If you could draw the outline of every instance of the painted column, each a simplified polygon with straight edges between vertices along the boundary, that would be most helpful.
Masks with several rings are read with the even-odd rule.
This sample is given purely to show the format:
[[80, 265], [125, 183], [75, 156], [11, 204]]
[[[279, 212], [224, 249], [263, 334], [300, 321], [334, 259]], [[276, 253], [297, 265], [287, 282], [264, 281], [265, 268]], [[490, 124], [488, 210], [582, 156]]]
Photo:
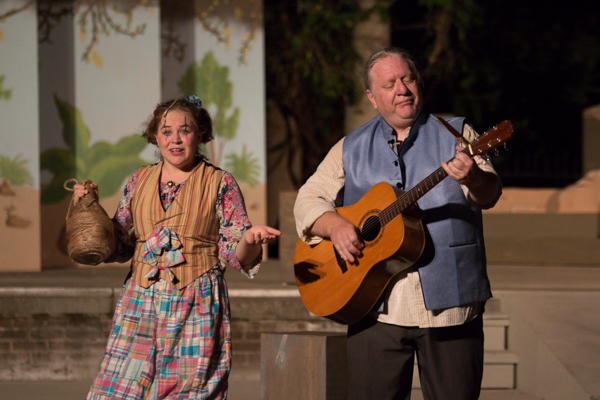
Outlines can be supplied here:
[[43, 242], [42, 267], [66, 266], [73, 263], [66, 253], [65, 218], [72, 194], [63, 188], [63, 183], [69, 178], [89, 179], [98, 184], [101, 202], [110, 217], [114, 215], [125, 181], [136, 169], [154, 161], [153, 152], [140, 136], [142, 123], [149, 117], [160, 98], [160, 12], [156, 1], [139, 6], [96, 4], [82, 4], [77, 7], [73, 16], [63, 18], [51, 32], [51, 40], [41, 45], [40, 55], [42, 115], [43, 137], [41, 148], [42, 192], [42, 232]]
[[41, 270], [40, 255], [40, 218], [39, 195], [40, 182], [39, 169], [39, 142], [40, 128], [38, 114], [38, 52], [36, 7], [31, 6], [19, 12], [14, 12], [25, 7], [29, 1], [21, 0], [9, 0], [0, 2], [0, 16], [8, 16], [0, 21], [0, 119], [2, 123], [0, 129], [0, 212], [2, 216], [0, 220], [0, 253], [4, 255], [0, 264], [0, 271], [37, 271]]
[[[172, 55], [163, 57], [163, 100], [194, 94], [198, 95], [213, 119], [215, 139], [207, 145], [206, 151], [211, 163], [232, 173], [244, 194], [248, 214], [253, 224], [266, 224], [266, 118], [264, 64], [264, 37], [262, 25], [262, 3], [257, 1], [233, 0], [227, 3], [195, 1], [186, 13], [163, 11], [163, 32], [169, 32], [185, 45], [185, 52], [179, 62]], [[163, 55], [167, 46], [177, 44], [163, 40]]]

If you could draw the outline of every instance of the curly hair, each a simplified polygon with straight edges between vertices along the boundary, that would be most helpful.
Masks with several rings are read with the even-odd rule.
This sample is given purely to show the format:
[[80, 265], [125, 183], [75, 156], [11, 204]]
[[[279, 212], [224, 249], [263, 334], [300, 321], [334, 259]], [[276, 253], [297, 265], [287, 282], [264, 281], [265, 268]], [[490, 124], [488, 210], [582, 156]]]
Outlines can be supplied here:
[[200, 138], [200, 144], [206, 143], [214, 139], [212, 125], [212, 120], [209, 114], [204, 108], [200, 108], [195, 104], [189, 101], [185, 98], [179, 98], [170, 100], [158, 104], [154, 111], [152, 116], [145, 122], [142, 136], [151, 144], [157, 145], [156, 135], [157, 135], [160, 123], [167, 113], [174, 110], [178, 110], [188, 112], [192, 117], [198, 129], [198, 133]]

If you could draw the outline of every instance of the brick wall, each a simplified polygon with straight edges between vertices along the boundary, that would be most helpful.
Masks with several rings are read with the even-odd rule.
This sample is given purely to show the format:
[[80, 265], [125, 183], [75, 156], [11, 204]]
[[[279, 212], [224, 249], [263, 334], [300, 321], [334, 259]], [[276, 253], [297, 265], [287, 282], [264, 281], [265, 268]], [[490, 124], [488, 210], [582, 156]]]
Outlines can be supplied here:
[[[0, 293], [0, 380], [62, 380], [91, 379], [97, 371], [111, 327], [112, 311], [114, 307], [114, 293], [102, 292], [112, 297], [103, 301], [88, 298], [78, 297], [76, 292], [63, 291], [45, 292], [32, 288], [9, 296], [6, 291]], [[235, 367], [260, 368], [260, 348], [261, 332], [340, 331], [346, 328], [330, 321], [309, 315], [298, 297], [270, 297], [266, 298], [231, 296], [233, 357], [233, 363]], [[77, 312], [77, 308], [85, 309], [85, 313]]]
[[0, 357], [3, 361], [0, 368], [0, 380], [67, 380], [93, 376], [102, 356], [111, 323], [111, 315], [85, 315], [79, 314], [57, 315], [39, 314], [37, 315], [2, 315], [0, 322]]

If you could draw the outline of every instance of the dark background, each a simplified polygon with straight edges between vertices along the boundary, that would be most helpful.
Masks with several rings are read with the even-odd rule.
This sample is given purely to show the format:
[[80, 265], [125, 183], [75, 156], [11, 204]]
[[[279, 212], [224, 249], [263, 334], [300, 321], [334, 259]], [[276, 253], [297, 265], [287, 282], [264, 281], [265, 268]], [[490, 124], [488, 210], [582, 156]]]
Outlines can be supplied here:
[[597, 1], [580, 1], [560, 2], [511, 0], [497, 1], [441, 0], [375, 1], [375, 8], [365, 11], [358, 1], [299, 1], [265, 0], [265, 16], [267, 71], [267, 96], [270, 105], [284, 115], [288, 124], [288, 137], [275, 150], [302, 151], [302, 174], [294, 179], [300, 184], [313, 172], [333, 143], [343, 136], [343, 108], [365, 94], [348, 83], [355, 77], [358, 58], [351, 45], [353, 25], [373, 12], [390, 22], [392, 45], [406, 49], [417, 58], [425, 83], [425, 104], [431, 111], [466, 116], [479, 133], [504, 120], [511, 120], [515, 127], [515, 135], [508, 145], [508, 150], [493, 158], [494, 165], [501, 175], [505, 186], [540, 187], [564, 187], [582, 177], [582, 113], [585, 108], [600, 103], [600, 6]]

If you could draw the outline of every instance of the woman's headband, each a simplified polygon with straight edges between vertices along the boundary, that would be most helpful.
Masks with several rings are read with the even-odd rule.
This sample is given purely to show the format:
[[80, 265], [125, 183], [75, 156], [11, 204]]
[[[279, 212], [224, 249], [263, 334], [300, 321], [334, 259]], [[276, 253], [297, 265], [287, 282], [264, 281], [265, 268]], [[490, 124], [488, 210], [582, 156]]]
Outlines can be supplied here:
[[[167, 113], [173, 106], [177, 101], [184, 100], [192, 104], [199, 110], [203, 109], [202, 102], [196, 95], [192, 95], [190, 96], [189, 96], [177, 99], [172, 102], [163, 113], [163, 117], [165, 117]], [[165, 101], [160, 103], [158, 103], [155, 109], [154, 114], [156, 116], [158, 109], [162, 106], [166, 105]]]

